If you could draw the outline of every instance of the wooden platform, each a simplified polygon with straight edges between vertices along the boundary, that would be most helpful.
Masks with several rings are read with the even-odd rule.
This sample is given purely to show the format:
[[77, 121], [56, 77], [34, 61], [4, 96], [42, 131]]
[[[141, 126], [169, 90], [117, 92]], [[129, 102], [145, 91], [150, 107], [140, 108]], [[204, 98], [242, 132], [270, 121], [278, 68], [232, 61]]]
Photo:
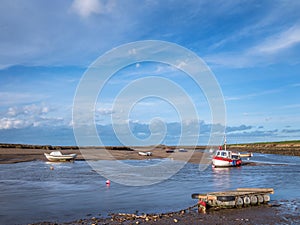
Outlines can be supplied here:
[[270, 194], [274, 194], [274, 189], [270, 188], [239, 188], [235, 190], [226, 191], [222, 192], [212, 192], [204, 194], [192, 194], [192, 198], [199, 199], [199, 203], [208, 207], [235, 208], [246, 207], [252, 205], [258, 205], [268, 203], [270, 200]]

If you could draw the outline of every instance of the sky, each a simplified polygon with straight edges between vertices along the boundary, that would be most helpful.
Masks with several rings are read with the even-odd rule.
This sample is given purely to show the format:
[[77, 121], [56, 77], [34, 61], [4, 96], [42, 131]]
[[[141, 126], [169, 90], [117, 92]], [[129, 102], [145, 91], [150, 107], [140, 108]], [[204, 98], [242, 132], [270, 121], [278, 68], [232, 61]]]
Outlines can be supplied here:
[[[1, 1], [0, 17], [0, 143], [11, 143], [69, 145], [77, 144], [73, 129], [76, 122], [72, 116], [76, 94], [83, 78], [90, 67], [98, 58], [127, 44], [147, 40], [155, 40], [173, 43], [194, 53], [203, 60], [215, 78], [221, 91], [226, 109], [223, 123], [216, 123], [213, 118], [213, 113], [208, 96], [181, 67], [159, 62], [144, 61], [128, 65], [112, 74], [99, 93], [93, 109], [93, 122], [104, 145], [115, 145], [124, 144], [115, 133], [127, 126], [132, 135], [148, 144], [178, 144], [184, 127], [184, 144], [192, 143], [195, 135], [199, 144], [206, 144], [213, 128], [218, 127], [226, 133], [228, 143], [262, 142], [269, 141], [300, 140], [300, 2], [291, 0], [273, 1], [243, 1], [229, 0], [225, 1], [193, 0], [180, 1], [132, 0], [125, 1], [107, 0], [82, 0], [50, 1], [30, 0], [26, 1], [14, 0]], [[161, 83], [150, 83], [137, 87], [139, 81], [148, 82], [147, 78], [160, 79]], [[196, 113], [192, 114], [187, 105], [187, 98], [194, 104]], [[123, 91], [134, 87], [136, 91], [122, 97]], [[120, 113], [130, 106], [130, 113], [120, 119]], [[157, 92], [152, 95], [146, 95], [148, 86]], [[130, 101], [138, 96], [143, 96], [137, 102]], [[158, 138], [147, 142], [158, 133]], [[163, 99], [159, 94], [168, 96]], [[166, 87], [163, 80], [168, 82]]]

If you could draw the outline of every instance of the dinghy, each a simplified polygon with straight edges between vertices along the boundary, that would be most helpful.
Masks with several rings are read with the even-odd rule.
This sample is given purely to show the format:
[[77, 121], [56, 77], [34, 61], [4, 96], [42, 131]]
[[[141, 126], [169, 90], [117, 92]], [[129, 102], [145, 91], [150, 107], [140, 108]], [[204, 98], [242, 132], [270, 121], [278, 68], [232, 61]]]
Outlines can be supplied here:
[[77, 156], [77, 154], [63, 154], [59, 151], [54, 151], [49, 154], [48, 153], [44, 153], [45, 157], [50, 161], [52, 162], [61, 161], [70, 161], [74, 160]]

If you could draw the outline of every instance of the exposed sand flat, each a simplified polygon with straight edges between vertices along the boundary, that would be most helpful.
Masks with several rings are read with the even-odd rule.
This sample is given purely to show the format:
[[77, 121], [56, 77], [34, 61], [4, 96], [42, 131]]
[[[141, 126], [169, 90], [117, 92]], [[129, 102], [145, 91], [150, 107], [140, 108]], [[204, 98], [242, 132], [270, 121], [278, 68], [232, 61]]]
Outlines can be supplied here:
[[[159, 145], [160, 146], [132, 147], [122, 147], [118, 146], [100, 147], [84, 147], [79, 149], [77, 146], [51, 146], [47, 145], [43, 146], [35, 145], [9, 144], [0, 144], [0, 164], [22, 162], [36, 160], [46, 160], [44, 153], [49, 153], [53, 151], [58, 150], [65, 154], [76, 153], [77, 157], [76, 160], [121, 160], [130, 159], [135, 160], [159, 158], [171, 158], [175, 160], [181, 160], [193, 163], [210, 163], [210, 161], [205, 160], [208, 156], [204, 155], [203, 151], [207, 146], [197, 146], [196, 148], [188, 146], [183, 146], [179, 147]], [[296, 141], [292, 142], [283, 142], [265, 143], [243, 144], [228, 145], [228, 149], [232, 149], [243, 152], [255, 152], [273, 154], [279, 154], [296, 156], [300, 156], [300, 141]], [[152, 151], [152, 156], [142, 156], [138, 154], [139, 151], [145, 152]], [[174, 153], [167, 153], [166, 150], [175, 150]], [[182, 152], [178, 150], [182, 148], [187, 151]], [[217, 150], [217, 147], [213, 148]]]
[[[47, 161], [43, 153], [49, 153], [55, 150], [59, 150], [64, 154], [69, 154], [74, 153], [78, 154], [76, 160], [123, 160], [127, 159], [138, 160], [146, 159], [163, 158], [171, 158], [175, 160], [179, 160], [188, 161], [194, 163], [199, 163], [203, 156], [203, 152], [190, 148], [185, 152], [179, 152], [177, 148], [174, 153], [166, 153], [166, 147], [133, 147], [129, 148], [117, 147], [108, 147], [108, 149], [103, 147], [87, 147], [79, 149], [76, 147], [64, 147], [63, 146], [61, 150], [58, 146], [52, 147], [55, 148], [50, 150], [44, 146], [36, 146], [33, 148], [29, 148], [33, 146], [21, 146], [19, 145], [14, 148], [11, 146], [4, 147], [4, 148], [0, 146], [0, 164], [22, 162], [36, 160], [40, 160]], [[139, 150], [145, 152], [149, 151], [153, 152], [151, 156], [142, 156], [138, 154]]]

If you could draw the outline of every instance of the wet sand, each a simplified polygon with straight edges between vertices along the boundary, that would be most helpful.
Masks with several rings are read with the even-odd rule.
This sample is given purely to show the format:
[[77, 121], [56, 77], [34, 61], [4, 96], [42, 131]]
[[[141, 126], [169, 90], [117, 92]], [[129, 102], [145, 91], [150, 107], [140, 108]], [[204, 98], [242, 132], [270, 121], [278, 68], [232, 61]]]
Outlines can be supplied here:
[[[43, 153], [49, 153], [53, 151], [58, 150], [62, 152], [62, 154], [67, 154], [76, 153], [77, 155], [76, 160], [124, 160], [128, 159], [133, 160], [138, 160], [160, 158], [171, 158], [175, 160], [181, 160], [188, 161], [192, 163], [199, 163], [204, 154], [202, 150], [206, 147], [199, 148], [194, 151], [190, 148], [184, 148], [188, 151], [184, 152], [180, 152], [177, 148], [174, 153], [167, 153], [166, 151], [168, 148], [164, 146], [152, 147], [133, 147], [129, 148], [121, 147], [89, 147], [81, 148], [80, 150], [76, 147], [62, 147], [62, 149], [58, 146], [55, 147], [55, 149], [47, 149], [42, 146], [34, 146], [37, 148], [33, 148], [32, 146], [19, 147], [9, 146], [4, 148], [0, 146], [0, 164], [14, 163], [30, 161], [37, 160], [47, 161]], [[141, 151], [144, 152], [152, 151], [152, 156], [142, 156], [137, 153]]]
[[146, 225], [163, 224], [199, 224], [203, 225], [214, 224], [226, 225], [257, 224], [299, 224], [300, 220], [300, 215], [295, 215], [295, 214], [283, 211], [282, 206], [269, 204], [267, 205], [256, 206], [238, 209], [208, 210], [207, 214], [198, 213], [195, 208], [188, 210], [182, 210], [178, 212], [174, 212], [158, 214], [137, 214], [139, 215], [131, 214], [113, 214], [106, 218], [98, 218], [94, 217], [68, 222], [55, 223], [47, 222], [37, 223], [35, 224], [45, 225], [62, 224], [67, 225], [72, 224], [76, 225], [83, 224], [107, 224], [113, 225], [122, 224], [126, 225], [133, 224], [148, 224]]
[[[11, 144], [0, 144], [0, 164], [23, 162], [37, 160], [46, 160], [44, 153], [49, 153], [53, 151], [58, 150], [65, 154], [76, 153], [77, 157], [76, 160], [124, 160], [129, 159], [138, 160], [148, 158], [148, 159], [159, 158], [171, 158], [175, 160], [182, 160], [194, 163], [200, 163], [200, 159], [204, 159], [203, 155], [203, 151], [207, 146], [197, 146], [196, 148], [188, 146], [176, 147], [160, 145], [159, 146], [137, 147], [85, 147], [80, 149], [76, 146], [43, 146], [33, 145]], [[291, 142], [266, 143], [242, 144], [228, 145], [228, 149], [244, 152], [255, 152], [269, 154], [278, 154], [296, 156], [300, 156], [300, 141], [289, 141]], [[146, 152], [151, 151], [153, 156], [141, 156], [137, 153], [140, 151]], [[174, 149], [175, 153], [166, 153], [167, 149]], [[183, 147], [187, 152], [181, 152], [177, 150]], [[209, 162], [203, 161], [201, 163], [211, 163]], [[217, 147], [213, 148], [217, 150]]]

